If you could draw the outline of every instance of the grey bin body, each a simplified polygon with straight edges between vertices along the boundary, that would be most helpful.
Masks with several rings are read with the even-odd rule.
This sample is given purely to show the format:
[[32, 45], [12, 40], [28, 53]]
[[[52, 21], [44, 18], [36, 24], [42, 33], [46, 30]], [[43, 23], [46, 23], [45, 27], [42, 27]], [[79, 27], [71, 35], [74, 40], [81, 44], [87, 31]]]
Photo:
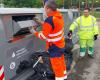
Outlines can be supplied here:
[[[19, 31], [23, 31], [25, 30], [29, 27], [35, 24], [33, 23], [32, 22], [32, 15], [34, 18], [34, 15], [38, 17], [43, 20], [43, 12], [42, 10], [44, 9], [38, 9], [22, 8], [0, 8], [0, 65], [3, 65], [4, 66], [4, 70], [5, 78], [7, 80], [24, 80], [30, 75], [31, 75], [33, 71], [30, 69], [26, 71], [21, 74], [20, 75], [16, 74], [16, 70], [21, 61], [25, 60], [29, 60], [31, 55], [32, 54], [37, 51], [44, 51], [45, 49], [45, 41], [43, 41], [37, 38], [32, 34], [24, 34], [25, 37], [21, 39], [14, 42], [10, 42], [10, 40], [12, 40], [15, 36], [19, 36], [23, 34], [18, 34], [21, 32]], [[65, 34], [69, 33], [68, 32], [69, 27], [70, 23], [69, 17], [67, 17], [71, 15], [68, 15], [68, 10], [60, 10], [64, 16], [65, 24]], [[78, 11], [74, 11], [77, 12], [78, 14]], [[72, 18], [73, 20], [73, 17]]]

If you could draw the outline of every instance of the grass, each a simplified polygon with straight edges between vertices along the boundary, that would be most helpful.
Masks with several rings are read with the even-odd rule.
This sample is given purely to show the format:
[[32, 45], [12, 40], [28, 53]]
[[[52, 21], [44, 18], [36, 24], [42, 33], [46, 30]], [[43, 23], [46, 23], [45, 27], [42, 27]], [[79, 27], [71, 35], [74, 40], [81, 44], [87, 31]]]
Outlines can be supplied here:
[[[98, 11], [94, 11], [93, 15], [92, 12], [89, 13], [97, 18], [100, 18], [100, 11], [96, 12]], [[81, 16], [83, 13], [84, 12], [81, 12]]]
[[97, 18], [100, 18], [100, 12], [94, 12], [94, 16]]

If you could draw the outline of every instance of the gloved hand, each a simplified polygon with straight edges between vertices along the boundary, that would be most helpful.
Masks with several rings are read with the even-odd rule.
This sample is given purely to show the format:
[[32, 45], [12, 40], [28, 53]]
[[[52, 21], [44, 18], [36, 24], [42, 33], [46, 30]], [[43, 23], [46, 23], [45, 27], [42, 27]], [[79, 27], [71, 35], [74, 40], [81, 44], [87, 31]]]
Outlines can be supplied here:
[[71, 38], [72, 36], [72, 31], [69, 31], [68, 33], [68, 37]]
[[32, 34], [36, 32], [37, 31], [33, 28], [35, 27], [29, 27], [30, 34], [31, 32]]
[[97, 35], [98, 37], [97, 33], [95, 36], [94, 34], [94, 40], [97, 40]]
[[42, 25], [43, 24], [43, 20], [42, 22], [38, 17], [34, 17], [33, 20], [39, 24]]

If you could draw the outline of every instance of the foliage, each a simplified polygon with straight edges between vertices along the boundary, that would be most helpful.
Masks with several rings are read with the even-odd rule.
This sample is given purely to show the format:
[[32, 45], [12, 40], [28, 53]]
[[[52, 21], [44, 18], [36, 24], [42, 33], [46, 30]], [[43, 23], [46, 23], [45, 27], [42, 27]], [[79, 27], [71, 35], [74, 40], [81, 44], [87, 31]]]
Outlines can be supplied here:
[[94, 16], [97, 18], [100, 18], [100, 12], [94, 12]]
[[42, 0], [4, 0], [4, 3], [6, 7], [42, 7], [43, 5]]
[[[40, 7], [43, 7], [43, 0], [3, 0], [3, 2], [5, 5], [5, 7], [38, 7], [36, 8]], [[81, 8], [83, 6], [84, 7], [85, 6], [85, 2], [87, 1], [89, 6], [91, 6], [93, 1], [93, 0], [56, 0], [57, 3], [59, 8], [63, 8], [62, 7], [66, 8], [70, 8], [72, 6], [78, 6], [79, 5], [79, 1], [80, 1]], [[100, 0], [94, 0], [94, 5], [96, 7], [100, 7]]]

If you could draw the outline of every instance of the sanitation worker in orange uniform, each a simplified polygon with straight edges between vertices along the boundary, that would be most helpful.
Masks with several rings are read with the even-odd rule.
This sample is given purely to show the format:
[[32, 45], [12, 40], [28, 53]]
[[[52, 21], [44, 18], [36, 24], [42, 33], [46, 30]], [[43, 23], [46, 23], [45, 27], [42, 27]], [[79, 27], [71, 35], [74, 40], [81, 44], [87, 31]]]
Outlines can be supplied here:
[[48, 16], [44, 22], [38, 22], [41, 23], [43, 27], [42, 26], [42, 31], [38, 32], [33, 29], [35, 28], [31, 28], [30, 31], [31, 33], [36, 34], [34, 35], [41, 39], [46, 41], [46, 48], [48, 51], [50, 56], [50, 60], [54, 74], [55, 74], [55, 80], [67, 80], [66, 65], [65, 66], [64, 51], [65, 44], [64, 35], [64, 21], [62, 15], [58, 10], [57, 12], [57, 6], [55, 2], [56, 1], [47, 1], [45, 4], [44, 8], [47, 15]]

